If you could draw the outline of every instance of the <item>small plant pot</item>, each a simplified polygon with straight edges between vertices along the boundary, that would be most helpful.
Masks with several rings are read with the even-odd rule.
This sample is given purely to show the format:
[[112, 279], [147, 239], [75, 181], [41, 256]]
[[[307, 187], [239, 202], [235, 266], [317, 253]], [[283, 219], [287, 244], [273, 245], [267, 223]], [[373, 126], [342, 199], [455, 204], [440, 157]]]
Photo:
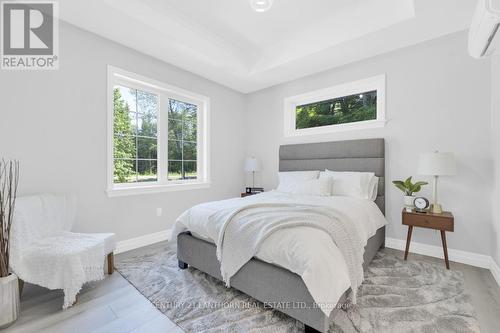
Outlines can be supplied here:
[[14, 323], [17, 319], [20, 311], [20, 305], [19, 282], [18, 278], [15, 274], [11, 274], [6, 277], [0, 277], [0, 329], [7, 327]]
[[414, 202], [415, 196], [404, 196], [404, 202], [405, 210], [409, 212], [413, 210], [412, 209], [416, 206], [414, 206]]

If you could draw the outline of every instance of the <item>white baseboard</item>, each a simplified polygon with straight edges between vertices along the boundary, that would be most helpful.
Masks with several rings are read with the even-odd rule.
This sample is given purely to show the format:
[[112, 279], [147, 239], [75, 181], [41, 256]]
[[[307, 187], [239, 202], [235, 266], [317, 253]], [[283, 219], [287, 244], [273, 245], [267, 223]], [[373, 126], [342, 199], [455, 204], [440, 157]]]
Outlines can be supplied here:
[[115, 252], [116, 254], [128, 251], [149, 245], [162, 241], [169, 240], [171, 235], [172, 231], [171, 229], [167, 229], [162, 231], [141, 236], [130, 239], [117, 242], [117, 244]]
[[[490, 269], [492, 258], [490, 256], [452, 249], [448, 249], [449, 260], [478, 267]], [[410, 252], [438, 258], [443, 258], [444, 256], [442, 247], [425, 244], [412, 241], [410, 245]], [[386, 238], [386, 247], [404, 251], [406, 244], [405, 240], [390, 238]]]
[[[453, 249], [448, 249], [449, 260], [452, 261], [477, 267], [489, 269], [500, 287], [500, 269], [491, 256]], [[443, 258], [444, 256], [442, 247], [436, 246], [415, 242], [411, 242], [410, 247], [410, 252], [438, 258]], [[406, 242], [407, 241], [393, 238], [386, 238], [385, 243], [386, 247], [403, 251], [405, 250]]]

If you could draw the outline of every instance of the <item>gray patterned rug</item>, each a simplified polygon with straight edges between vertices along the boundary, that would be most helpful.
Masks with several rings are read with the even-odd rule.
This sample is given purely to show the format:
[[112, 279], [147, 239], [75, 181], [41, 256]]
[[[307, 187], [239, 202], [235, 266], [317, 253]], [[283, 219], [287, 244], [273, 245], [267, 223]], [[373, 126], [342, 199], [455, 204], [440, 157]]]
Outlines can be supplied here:
[[[479, 327], [470, 297], [465, 290], [464, 281], [462, 273], [424, 262], [415, 260], [406, 262], [397, 256], [382, 249], [376, 256], [365, 273], [365, 279], [358, 293], [357, 305], [336, 311], [335, 324], [330, 327], [331, 332], [479, 332]], [[116, 264], [117, 270], [162, 312], [187, 332], [303, 332], [303, 325], [295, 320], [278, 311], [267, 308], [250, 297], [234, 289], [228, 289], [219, 281], [195, 269], [180, 270], [177, 266], [175, 250], [167, 246], [142, 256], [120, 260]]]

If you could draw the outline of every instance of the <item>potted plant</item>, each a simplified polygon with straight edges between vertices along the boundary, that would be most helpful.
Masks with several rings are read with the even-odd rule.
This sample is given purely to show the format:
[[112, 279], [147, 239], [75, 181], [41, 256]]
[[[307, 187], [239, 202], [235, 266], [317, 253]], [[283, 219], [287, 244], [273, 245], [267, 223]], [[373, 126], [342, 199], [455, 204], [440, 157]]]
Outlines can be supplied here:
[[411, 210], [414, 206], [414, 201], [415, 197], [414, 194], [420, 191], [423, 186], [429, 184], [426, 182], [419, 181], [415, 183], [412, 183], [412, 178], [410, 175], [405, 181], [397, 180], [393, 181], [393, 184], [404, 193], [404, 205], [407, 210]]
[[17, 320], [20, 307], [19, 281], [17, 276], [9, 271], [9, 253], [10, 247], [9, 240], [13, 217], [18, 185], [19, 173], [19, 163], [16, 161], [6, 161], [2, 159], [0, 162], [0, 329], [7, 327]]

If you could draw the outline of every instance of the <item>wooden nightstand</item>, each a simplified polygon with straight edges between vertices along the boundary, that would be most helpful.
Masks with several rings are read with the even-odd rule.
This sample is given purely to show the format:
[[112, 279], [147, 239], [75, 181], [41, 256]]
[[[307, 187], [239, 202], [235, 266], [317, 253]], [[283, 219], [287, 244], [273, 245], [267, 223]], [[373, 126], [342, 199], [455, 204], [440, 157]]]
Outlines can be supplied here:
[[449, 264], [445, 232], [447, 231], [454, 232], [454, 217], [451, 212], [444, 212], [441, 214], [436, 214], [428, 212], [424, 213], [416, 212], [417, 211], [408, 212], [404, 209], [402, 213], [402, 224], [408, 225], [408, 232], [404, 260], [407, 260], [413, 227], [422, 227], [436, 230], [440, 230], [446, 268], [449, 269]]

